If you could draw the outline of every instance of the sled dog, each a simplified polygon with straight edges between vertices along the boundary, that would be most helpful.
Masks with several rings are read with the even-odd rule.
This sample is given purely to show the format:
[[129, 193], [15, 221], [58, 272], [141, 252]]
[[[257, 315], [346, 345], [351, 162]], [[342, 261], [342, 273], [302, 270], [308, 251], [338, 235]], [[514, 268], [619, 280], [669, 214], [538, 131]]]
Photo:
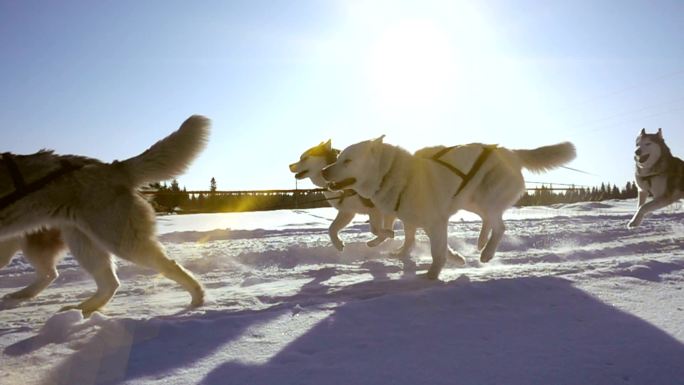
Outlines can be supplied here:
[[94, 159], [71, 155], [58, 155], [45, 150], [29, 155], [2, 154], [0, 161], [0, 268], [8, 264], [13, 254], [20, 249], [36, 270], [35, 281], [22, 290], [7, 295], [13, 299], [25, 299], [35, 296], [57, 278], [56, 263], [66, 245], [76, 260], [95, 280], [97, 289], [93, 296], [74, 306], [66, 306], [61, 310], [80, 309], [86, 316], [101, 308], [113, 297], [119, 285], [111, 254], [116, 255], [131, 262], [154, 269], [179, 284], [191, 294], [191, 306], [201, 306], [204, 300], [204, 289], [191, 273], [168, 257], [155, 235], [155, 215], [150, 205], [137, 191], [137, 187], [152, 182], [169, 179], [182, 173], [205, 146], [209, 132], [209, 119], [196, 115], [186, 120], [176, 132], [161, 140], [139, 155], [126, 160], [107, 163]]
[[[324, 191], [323, 193], [330, 204], [339, 211], [329, 228], [329, 236], [335, 248], [342, 252], [344, 245], [338, 235], [340, 230], [349, 224], [357, 214], [369, 214], [370, 230], [377, 237], [367, 242], [368, 246], [373, 247], [378, 245], [388, 238], [394, 238], [393, 228], [394, 216], [390, 214], [386, 216], [369, 200], [361, 197], [354, 190], [347, 189], [340, 191]], [[308, 177], [314, 185], [326, 189], [328, 184], [321, 174], [322, 169], [335, 162], [340, 151], [332, 148], [331, 139], [303, 152], [300, 157], [299, 161], [289, 165], [290, 172], [295, 173], [295, 179], [303, 179]]]
[[[384, 212], [393, 213], [403, 222], [407, 233], [419, 227], [424, 229], [430, 240], [432, 263], [427, 273], [428, 278], [437, 279], [448, 255], [447, 230], [449, 217], [461, 208], [478, 214], [483, 220], [483, 227], [478, 242], [482, 263], [491, 260], [502, 237], [505, 229], [502, 217], [503, 212], [514, 204], [524, 192], [525, 183], [520, 169], [525, 168], [533, 172], [542, 172], [562, 165], [575, 158], [575, 147], [569, 142], [528, 150], [511, 150], [501, 147], [476, 143], [467, 145], [447, 147], [441, 146], [424, 149], [414, 156], [402, 148], [383, 143], [383, 137], [373, 140], [365, 141], [352, 145], [341, 152], [336, 162], [324, 169], [322, 174], [333, 190], [351, 188], [370, 200]], [[463, 258], [459, 256], [460, 263], [464, 263]]]
[[[646, 133], [643, 128], [636, 139], [635, 161], [636, 165], [635, 180], [638, 187], [638, 205], [637, 210], [627, 226], [631, 228], [639, 226], [645, 215], [653, 211], [664, 207], [684, 198], [684, 161], [672, 155], [671, 151], [665, 143], [661, 128], [654, 134]], [[646, 202], [648, 195], [654, 196], [652, 200]]]

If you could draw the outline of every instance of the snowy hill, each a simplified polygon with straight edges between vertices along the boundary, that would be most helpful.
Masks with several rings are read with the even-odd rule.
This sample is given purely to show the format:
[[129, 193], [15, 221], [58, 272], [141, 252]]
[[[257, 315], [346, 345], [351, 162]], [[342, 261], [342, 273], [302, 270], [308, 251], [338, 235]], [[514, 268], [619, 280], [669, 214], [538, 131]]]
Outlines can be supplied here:
[[[86, 298], [96, 285], [69, 255], [59, 264], [60, 278], [37, 298], [20, 304], [0, 302], [0, 384], [509, 384], [684, 384], [684, 210], [678, 204], [647, 218], [639, 229], [629, 230], [625, 227], [635, 208], [633, 200], [510, 209], [506, 216], [507, 233], [493, 262], [480, 265], [475, 248], [480, 222], [468, 212], [454, 216], [449, 229], [449, 244], [468, 258], [466, 267], [446, 266], [438, 283], [422, 278], [430, 262], [427, 239], [421, 232], [411, 261], [399, 261], [388, 254], [399, 245], [403, 234], [373, 250], [364, 245], [371, 238], [362, 215], [341, 236], [348, 246], [340, 254], [328, 243], [327, 228], [335, 213], [330, 209], [158, 217], [158, 232], [170, 255], [195, 273], [208, 290], [209, 304], [199, 309], [187, 312], [188, 294], [171, 281], [119, 260], [120, 290], [104, 310], [83, 321], [78, 311], [55, 313], [59, 308]], [[32, 270], [19, 255], [0, 274], [0, 297], [31, 281]]]

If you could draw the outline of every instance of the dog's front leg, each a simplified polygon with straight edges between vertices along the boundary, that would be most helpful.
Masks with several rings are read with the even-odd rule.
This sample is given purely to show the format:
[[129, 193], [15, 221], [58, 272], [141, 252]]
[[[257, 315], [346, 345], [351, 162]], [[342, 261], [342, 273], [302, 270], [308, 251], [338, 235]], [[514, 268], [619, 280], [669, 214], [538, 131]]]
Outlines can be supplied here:
[[50, 230], [42, 230], [25, 236], [21, 246], [25, 257], [35, 269], [35, 279], [30, 285], [18, 291], [8, 294], [6, 298], [21, 300], [31, 298], [36, 296], [54, 281], [59, 276], [56, 267], [58, 261], [64, 250], [64, 245], [61, 240], [59, 230], [52, 229]]
[[415, 244], [415, 237], [417, 229], [416, 227], [406, 222], [402, 222], [404, 230], [404, 242], [402, 246], [398, 249], [392, 252], [391, 255], [402, 259], [410, 257], [411, 250]]
[[371, 228], [371, 232], [377, 237], [367, 242], [368, 247], [374, 247], [380, 245], [386, 238], [394, 238], [393, 224], [395, 217], [394, 215], [390, 215], [384, 216], [378, 209], [374, 209], [369, 212], [369, 217]]
[[637, 227], [640, 223], [642, 219], [642, 218], [638, 217], [638, 215], [639, 211], [646, 201], [646, 200], [648, 196], [648, 192], [641, 189], [638, 190], [637, 205], [637, 210], [628, 225], [629, 228]]
[[[645, 215], [649, 213], [659, 209], [667, 206], [673, 202], [672, 198], [659, 197], [652, 200], [647, 203], [640, 205], [637, 211], [628, 225], [629, 228], [633, 228], [639, 226]], [[641, 196], [639, 198], [641, 201]]]
[[356, 214], [353, 212], [339, 210], [337, 215], [331, 224], [329, 228], [329, 235], [334, 247], [339, 251], [343, 251], [344, 245], [342, 241], [340, 240], [338, 235], [339, 231], [350, 223]]

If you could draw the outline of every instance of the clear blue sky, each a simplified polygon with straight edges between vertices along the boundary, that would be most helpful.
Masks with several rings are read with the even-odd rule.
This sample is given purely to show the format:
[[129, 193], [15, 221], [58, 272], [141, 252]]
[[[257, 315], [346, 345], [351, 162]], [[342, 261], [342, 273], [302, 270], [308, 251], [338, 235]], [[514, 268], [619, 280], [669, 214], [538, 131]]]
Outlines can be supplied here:
[[279, 1], [0, 1], [0, 150], [26, 154], [44, 148], [96, 157], [108, 161], [133, 156], [173, 130], [191, 113], [206, 114], [215, 123], [208, 148], [179, 181], [189, 189], [208, 189], [210, 177], [216, 177], [219, 190], [294, 188], [294, 179], [287, 168], [303, 150], [331, 137], [336, 148], [386, 133], [386, 142], [414, 150], [424, 146], [482, 141], [517, 148], [530, 148], [565, 140], [575, 142], [579, 156], [570, 166], [599, 175], [590, 176], [563, 170], [527, 178], [531, 180], [595, 185], [605, 181], [622, 185], [632, 178], [634, 137], [643, 126], [652, 131], [661, 126], [674, 153], [684, 158], [684, 1], [539, 1], [535, 0], [429, 1], [351, 1], [347, 0]]

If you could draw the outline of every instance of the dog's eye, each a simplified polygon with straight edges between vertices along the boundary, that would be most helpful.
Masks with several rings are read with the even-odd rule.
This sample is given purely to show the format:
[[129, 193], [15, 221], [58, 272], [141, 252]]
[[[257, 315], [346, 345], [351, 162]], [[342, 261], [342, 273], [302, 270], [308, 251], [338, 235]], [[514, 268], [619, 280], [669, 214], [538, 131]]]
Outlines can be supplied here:
[[306, 161], [308, 158], [308, 156], [303, 156], [305, 157], [300, 158], [300, 161]]
[[351, 159], [345, 159], [343, 162], [344, 165], [346, 165], [350, 163], [351, 161]]

